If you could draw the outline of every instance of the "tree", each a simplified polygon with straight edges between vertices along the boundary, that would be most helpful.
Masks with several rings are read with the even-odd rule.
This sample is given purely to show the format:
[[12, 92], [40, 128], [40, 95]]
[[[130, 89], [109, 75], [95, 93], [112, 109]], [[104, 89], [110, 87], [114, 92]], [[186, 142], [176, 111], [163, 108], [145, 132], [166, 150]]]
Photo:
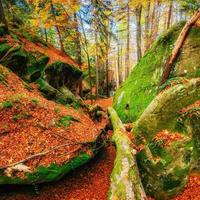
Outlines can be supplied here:
[[167, 18], [167, 22], [166, 26], [168, 26], [165, 28], [169, 29], [171, 24], [172, 13], [173, 5], [173, 0], [170, 0], [169, 4], [169, 8]]
[[142, 46], [141, 48], [142, 40], [142, 34], [141, 25], [141, 21], [142, 5], [140, 4], [136, 7], [135, 11], [136, 19], [136, 32], [137, 48], [137, 59], [138, 63], [141, 58], [142, 56]]
[[3, 7], [2, 0], [0, 0], [0, 23], [2, 23], [4, 27], [5, 32], [8, 33], [9, 32], [8, 27], [7, 21], [5, 17], [4, 8]]
[[130, 63], [130, 9], [129, 2], [128, 0], [127, 9], [127, 44], [126, 55], [125, 64], [126, 65], [125, 68], [126, 66], [125, 75], [126, 79], [129, 75]]

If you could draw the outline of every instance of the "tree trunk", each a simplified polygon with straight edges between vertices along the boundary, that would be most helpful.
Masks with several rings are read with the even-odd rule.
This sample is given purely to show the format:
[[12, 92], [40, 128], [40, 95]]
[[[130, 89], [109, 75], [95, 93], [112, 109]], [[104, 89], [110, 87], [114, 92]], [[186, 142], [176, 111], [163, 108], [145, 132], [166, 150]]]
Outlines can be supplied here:
[[171, 24], [172, 11], [173, 7], [173, 0], [171, 0], [170, 3], [168, 12], [167, 21], [167, 27], [165, 28], [169, 29]]
[[117, 49], [117, 61], [118, 75], [119, 85], [123, 82], [122, 79], [122, 67], [121, 63], [120, 50], [119, 36], [118, 35]]
[[136, 30], [137, 28], [136, 32], [137, 46], [137, 59], [138, 63], [141, 58], [142, 56], [142, 50], [141, 43], [142, 45], [142, 41], [141, 37], [142, 39], [141, 33], [142, 35], [141, 24], [141, 19], [142, 7], [141, 5], [137, 7], [136, 10], [136, 28], [137, 26]]
[[126, 131], [122, 123], [114, 109], [110, 107], [108, 110], [111, 120], [113, 127], [114, 132], [112, 137], [112, 141], [115, 143], [117, 151], [116, 153], [116, 157], [113, 170], [111, 176], [111, 183], [108, 200], [112, 200], [116, 199], [130, 200], [128, 199], [135, 200], [146, 200], [147, 198], [145, 193], [141, 182], [137, 165], [135, 156], [137, 152], [136, 151], [133, 147], [132, 143], [128, 136], [127, 137]]
[[88, 43], [87, 38], [84, 27], [83, 21], [81, 17], [80, 16], [81, 27], [83, 32], [84, 40], [85, 47], [85, 51], [87, 58], [88, 67], [89, 79], [90, 90], [91, 100], [91, 104], [93, 104], [93, 103], [92, 94], [93, 96], [92, 90], [92, 86], [91, 73], [91, 69], [90, 58], [88, 50]]
[[4, 8], [3, 7], [2, 0], [0, 0], [0, 24], [1, 22], [4, 26], [4, 29], [7, 34], [9, 32], [8, 27], [7, 21], [5, 17]]
[[174, 48], [170, 57], [168, 61], [165, 66], [162, 76], [161, 83], [160, 85], [164, 84], [169, 77], [171, 71], [173, 66], [174, 62], [176, 59], [183, 45], [188, 33], [191, 28], [197, 21], [200, 17], [200, 9], [198, 9], [198, 10], [192, 17], [185, 25], [180, 34], [175, 44]]
[[58, 34], [58, 38], [60, 46], [61, 53], [62, 51], [64, 54], [64, 48], [62, 40], [62, 37], [59, 26], [57, 25], [57, 21], [55, 11], [55, 9], [52, 3], [51, 4], [51, 11], [54, 18], [56, 24], [55, 27]]
[[[76, 59], [77, 63], [79, 66], [80, 70], [82, 70], [82, 61], [81, 46], [80, 37], [80, 33], [78, 27], [78, 22], [77, 15], [75, 12], [74, 14], [75, 29], [76, 35], [75, 41], [76, 43]], [[82, 76], [79, 82], [79, 93], [80, 97], [83, 97], [82, 86]]]
[[126, 79], [129, 75], [130, 67], [130, 8], [128, 4], [127, 9], [127, 43], [126, 56], [126, 60], [125, 60], [126, 62], [125, 67], [126, 67], [125, 74]]
[[45, 37], [45, 41], [48, 42], [48, 36], [46, 28], [44, 28]]
[[105, 62], [106, 66], [106, 92], [108, 98], [110, 96], [109, 83], [109, 68], [108, 55], [108, 49], [105, 51], [107, 51], [106, 54], [106, 64]]
[[148, 0], [147, 3], [147, 5], [145, 15], [145, 43], [144, 47], [145, 45], [144, 49], [145, 53], [147, 51], [149, 47], [149, 43], [150, 29], [150, 14], [151, 4], [150, 0]]
[[96, 77], [96, 97], [98, 100], [99, 92], [99, 68], [98, 53], [98, 31], [96, 19], [97, 16], [96, 9], [94, 6], [94, 20], [95, 36], [95, 61]]

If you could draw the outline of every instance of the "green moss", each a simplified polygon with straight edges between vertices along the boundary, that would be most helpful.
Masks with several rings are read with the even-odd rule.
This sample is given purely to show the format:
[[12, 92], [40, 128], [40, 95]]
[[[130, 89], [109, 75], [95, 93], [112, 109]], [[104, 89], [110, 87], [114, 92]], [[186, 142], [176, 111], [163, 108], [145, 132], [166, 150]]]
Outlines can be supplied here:
[[[133, 69], [132, 73], [121, 87], [117, 91], [114, 98], [114, 107], [119, 115], [123, 122], [131, 122], [135, 121], [139, 118], [146, 108], [156, 96], [158, 92], [163, 68], [166, 62], [172, 51], [175, 42], [184, 24], [185, 23], [180, 23], [174, 27], [169, 31], [161, 36], [159, 38], [147, 52], [137, 65]], [[193, 28], [188, 37], [185, 47], [182, 51], [181, 55], [176, 63], [174, 72], [172, 73], [170, 78], [174, 78], [177, 76], [195, 77], [198, 75], [199, 65], [199, 52], [200, 48], [199, 44], [200, 37], [199, 32], [199, 28]], [[178, 74], [175, 72], [179, 69], [180, 73], [184, 71], [186, 66], [189, 68], [187, 75], [183, 74]], [[183, 65], [183, 61], [187, 59], [182, 59], [183, 53], [188, 56], [187, 62], [184, 63], [184, 68], [179, 67]], [[192, 61], [193, 57], [191, 55], [195, 55], [195, 59]], [[186, 48], [188, 53], [190, 54], [186, 54]]]
[[2, 103], [1, 102], [1, 106], [4, 108], [12, 108], [13, 107], [13, 103], [10, 101], [6, 101]]
[[66, 174], [89, 161], [91, 158], [88, 154], [84, 153], [81, 153], [80, 155], [74, 158], [68, 162], [60, 166], [56, 165], [57, 164], [52, 164], [48, 167], [41, 166], [36, 169], [34, 173], [27, 173], [25, 179], [23, 179], [12, 177], [8, 177], [1, 175], [2, 173], [1, 171], [0, 176], [0, 184], [31, 184], [47, 182], [55, 181], [60, 179]]
[[71, 75], [76, 77], [80, 77], [82, 75], [82, 71], [80, 70], [76, 67], [72, 65], [62, 62], [58, 62], [60, 61], [56, 62], [55, 62], [47, 66], [46, 70], [45, 68], [45, 73], [48, 74], [50, 73], [51, 75], [51, 73], [56, 75], [61, 73], [65, 73], [64, 72], [68, 74], [68, 76]]
[[39, 104], [40, 100], [36, 98], [34, 98], [30, 100], [35, 104]]
[[12, 47], [6, 43], [1, 43], [0, 46], [0, 57], [4, 57], [2, 56]]
[[16, 122], [21, 119], [26, 119], [30, 118], [31, 115], [27, 112], [23, 112], [19, 114], [14, 114], [12, 118], [13, 121]]
[[[147, 144], [152, 154], [153, 155], [149, 155], [145, 149], [137, 154], [137, 159], [142, 180], [145, 190], [148, 194], [152, 196], [156, 199], [169, 199], [181, 191], [184, 187], [186, 183], [194, 158], [194, 156], [191, 147], [191, 140], [187, 137], [183, 136], [183, 140], [172, 142], [169, 146], [165, 147], [162, 142], [157, 142], [157, 143], [153, 140]], [[187, 157], [190, 159], [185, 159]]]
[[71, 122], [71, 121], [80, 122], [80, 120], [75, 118], [71, 116], [64, 116], [60, 118], [60, 120], [55, 124], [59, 127], [63, 127], [61, 126], [66, 127], [70, 126]]

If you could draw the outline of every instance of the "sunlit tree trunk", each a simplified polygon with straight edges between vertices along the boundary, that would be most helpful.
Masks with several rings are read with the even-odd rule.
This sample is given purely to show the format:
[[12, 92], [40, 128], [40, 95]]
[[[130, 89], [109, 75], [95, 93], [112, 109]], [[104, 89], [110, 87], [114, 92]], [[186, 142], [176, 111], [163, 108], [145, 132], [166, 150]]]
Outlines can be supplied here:
[[96, 7], [94, 7], [94, 24], [95, 34], [94, 32], [95, 36], [95, 61], [96, 77], [96, 97], [98, 100], [99, 92], [99, 68], [98, 53], [98, 33], [97, 20], [96, 22], [97, 18], [97, 14]]
[[150, 16], [151, 4], [150, 0], [147, 0], [147, 4], [145, 14], [145, 40], [144, 49], [145, 53], [146, 51], [149, 47], [149, 43], [150, 27]]
[[91, 100], [91, 104], [93, 104], [93, 102], [92, 95], [93, 95], [92, 91], [92, 87], [91, 72], [91, 66], [89, 53], [88, 48], [88, 43], [86, 34], [82, 18], [80, 16], [80, 21], [83, 34], [84, 39], [84, 43], [85, 47], [84, 50], [86, 54], [87, 58], [88, 69], [89, 75], [89, 80], [90, 90]]
[[122, 73], [122, 64], [121, 59], [122, 61], [120, 50], [120, 46], [119, 37], [118, 35], [117, 49], [117, 64], [118, 68], [117, 66], [118, 72], [118, 77], [119, 85], [122, 84], [123, 80]]
[[135, 13], [136, 17], [136, 38], [137, 42], [136, 40], [137, 44], [137, 61], [139, 61], [141, 59], [142, 55], [142, 45], [141, 47], [142, 41], [142, 36], [141, 23], [141, 19], [142, 7], [140, 4], [136, 9]]
[[167, 27], [165, 28], [169, 29], [171, 24], [172, 14], [173, 4], [173, 0], [171, 0], [169, 6], [167, 18]]
[[44, 28], [45, 40], [47, 43], [48, 41], [48, 36], [46, 28]]
[[9, 32], [8, 27], [7, 21], [6, 20], [4, 11], [3, 7], [2, 0], [0, 0], [0, 24], [1, 22], [4, 26], [5, 33], [6, 31], [8, 33]]
[[61, 32], [59, 26], [57, 25], [57, 21], [55, 11], [55, 9], [52, 3], [51, 4], [51, 11], [55, 21], [56, 25], [55, 26], [58, 36], [59, 44], [60, 44], [60, 48], [61, 52], [64, 52], [64, 45], [63, 45]]
[[127, 43], [126, 52], [125, 67], [126, 68], [125, 73], [125, 74], [126, 79], [129, 75], [130, 65], [130, 8], [128, 4], [127, 6]]
[[[79, 66], [80, 70], [82, 70], [82, 60], [81, 45], [80, 38], [80, 34], [78, 26], [78, 22], [77, 15], [75, 12], [74, 14], [75, 29], [76, 35], [75, 39], [76, 45], [76, 59], [77, 63]], [[83, 94], [82, 89], [82, 76], [79, 83], [79, 94], [81, 98], [83, 96], [82, 92]]]
[[[110, 94], [109, 87], [109, 62], [108, 57], [109, 49], [107, 45], [106, 49], [106, 64], [105, 62], [106, 70], [106, 93], [108, 98], [110, 96], [109, 92]], [[108, 44], [108, 38], [107, 40], [107, 44]]]

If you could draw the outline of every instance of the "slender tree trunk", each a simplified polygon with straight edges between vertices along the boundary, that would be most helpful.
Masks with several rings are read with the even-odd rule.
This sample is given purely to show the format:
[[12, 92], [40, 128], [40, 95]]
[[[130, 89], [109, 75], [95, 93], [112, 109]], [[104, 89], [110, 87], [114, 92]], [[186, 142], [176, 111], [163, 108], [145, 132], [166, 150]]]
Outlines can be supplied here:
[[123, 55], [123, 43], [121, 43], [120, 48], [120, 53], [121, 57], [120, 55], [121, 59], [120, 63], [121, 65], [121, 70], [122, 82], [126, 81], [125, 80], [125, 69], [124, 64], [123, 60], [124, 62]]
[[56, 25], [55, 27], [58, 34], [58, 38], [60, 46], [61, 53], [62, 52], [64, 52], [64, 46], [63, 45], [61, 33], [59, 27]]
[[139, 63], [140, 58], [141, 60], [142, 54], [142, 46], [141, 48], [142, 41], [142, 37], [141, 33], [142, 35], [141, 24], [141, 19], [142, 7], [141, 5], [137, 7], [136, 10], [136, 28], [137, 26], [136, 30], [137, 28], [136, 32], [137, 46], [137, 60]]
[[150, 14], [151, 4], [150, 0], [148, 0], [147, 3], [147, 5], [145, 15], [145, 43], [144, 47], [145, 45], [144, 49], [145, 53], [147, 51], [149, 47], [149, 43], [150, 29]]
[[[74, 14], [75, 29], [76, 35], [75, 41], [76, 43], [76, 59], [77, 63], [79, 66], [80, 70], [82, 70], [82, 59], [81, 46], [80, 37], [80, 33], [78, 27], [78, 22], [77, 15], [75, 12]], [[80, 97], [83, 97], [82, 86], [82, 76], [81, 79], [79, 81], [79, 93]]]
[[95, 61], [96, 77], [96, 97], [98, 100], [99, 92], [99, 68], [98, 53], [98, 48], [99, 50], [98, 45], [98, 32], [97, 23], [96, 18], [97, 20], [97, 14], [96, 7], [94, 7], [94, 20], [95, 36]]
[[169, 6], [169, 8], [167, 18], [167, 29], [169, 29], [171, 24], [172, 13], [173, 5], [173, 0], [171, 0]]
[[48, 36], [46, 28], [44, 28], [45, 38], [45, 40], [48, 44]]
[[174, 62], [176, 59], [183, 45], [188, 33], [191, 28], [197, 21], [200, 17], [200, 9], [198, 9], [194, 15], [192, 17], [185, 25], [180, 34], [175, 44], [175, 46], [169, 59], [165, 66], [162, 77], [161, 84], [161, 85], [164, 84], [169, 77], [171, 71], [173, 66]]
[[8, 27], [7, 21], [5, 17], [4, 8], [3, 7], [2, 0], [0, 0], [0, 23], [4, 24], [4, 29], [7, 34], [9, 32]]
[[130, 8], [128, 4], [127, 9], [127, 40], [126, 55], [126, 61], [125, 59], [126, 63], [125, 66], [126, 68], [125, 75], [126, 79], [129, 75], [130, 61]]
[[118, 37], [117, 48], [117, 62], [118, 76], [119, 86], [122, 82], [122, 68], [120, 54], [120, 46], [119, 39]]
[[85, 47], [85, 51], [87, 58], [88, 68], [89, 80], [90, 90], [91, 100], [91, 104], [93, 104], [93, 103], [92, 94], [93, 96], [92, 90], [92, 86], [91, 73], [91, 69], [90, 58], [88, 48], [88, 43], [87, 38], [84, 27], [82, 18], [80, 16], [81, 27], [83, 32], [84, 40]]
[[[60, 46], [61, 53], [62, 52], [64, 52], [64, 48], [62, 40], [62, 37], [60, 29], [58, 25], [55, 25], [56, 30], [58, 34], [58, 38]], [[55, 9], [52, 3], [51, 4], [51, 8], [52, 14], [56, 23], [57, 23], [56, 14], [55, 13]]]
[[106, 55], [106, 64], [105, 62], [106, 66], [106, 92], [108, 98], [110, 96], [109, 83], [109, 68], [108, 55], [108, 46], [107, 48], [106, 52], [107, 50]]

